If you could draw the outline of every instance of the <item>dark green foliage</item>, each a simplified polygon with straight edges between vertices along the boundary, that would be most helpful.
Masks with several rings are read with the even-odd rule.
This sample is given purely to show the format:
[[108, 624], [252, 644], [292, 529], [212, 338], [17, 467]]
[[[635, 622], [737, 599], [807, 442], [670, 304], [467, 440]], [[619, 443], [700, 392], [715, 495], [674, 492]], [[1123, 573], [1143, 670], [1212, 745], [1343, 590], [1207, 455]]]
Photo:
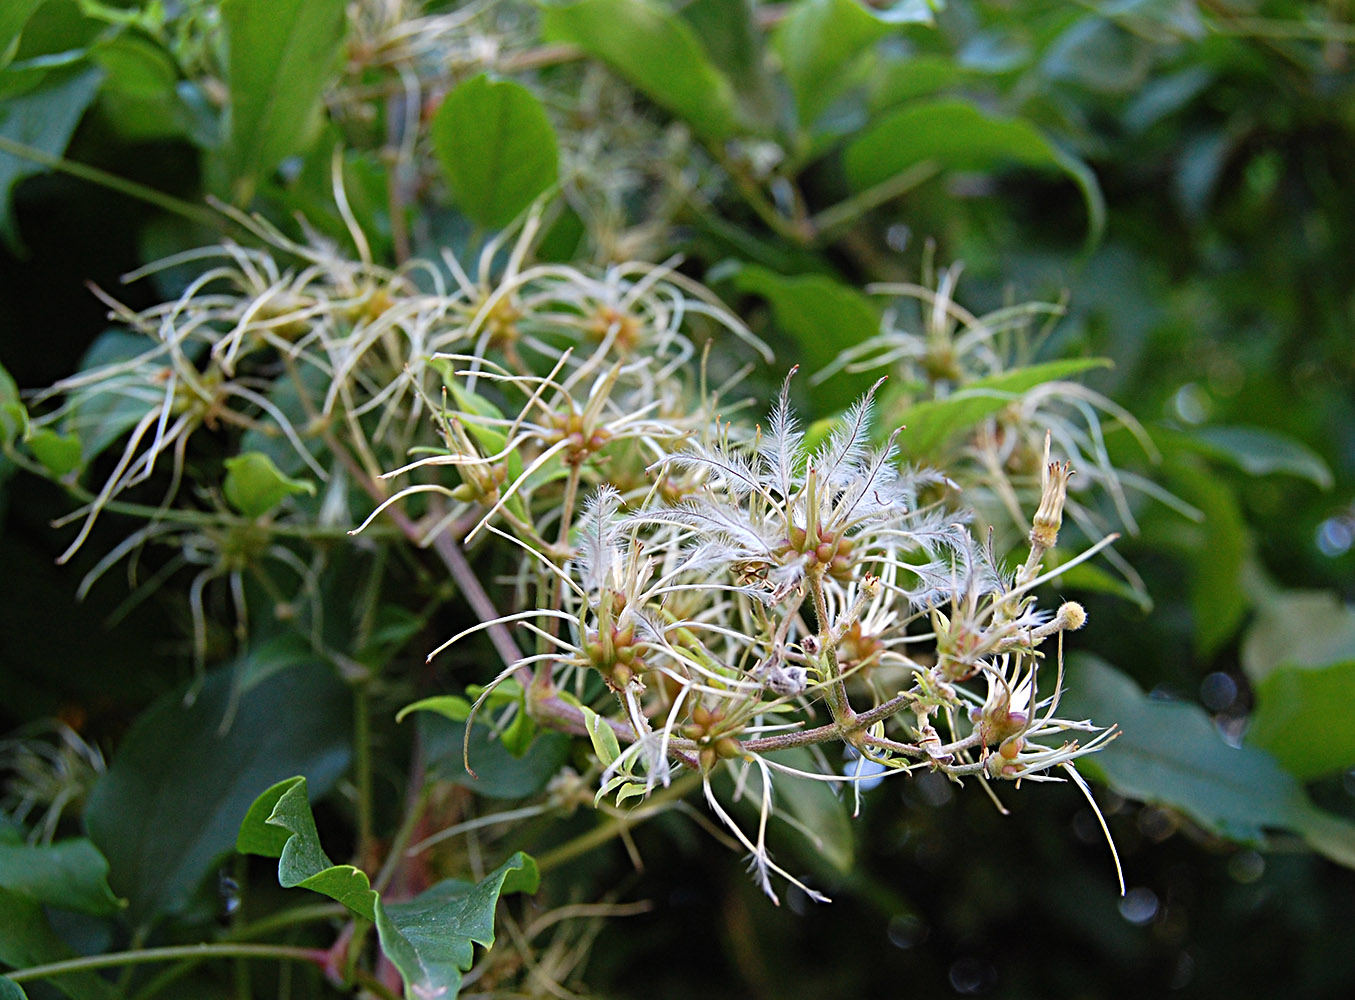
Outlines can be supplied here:
[[[241, 0], [184, 4], [0, 3], [0, 501], [6, 632], [0, 646], [0, 962], [6, 970], [151, 947], [264, 941], [305, 952], [292, 972], [267, 961], [158, 964], [0, 982], [0, 998], [273, 995], [320, 998], [379, 988], [454, 997], [469, 969], [486, 992], [544, 988], [534, 975], [617, 998], [892, 995], [1087, 996], [1347, 996], [1355, 987], [1343, 937], [1355, 896], [1355, 616], [1355, 306], [1353, 30], [1340, 6], [1283, 0], [1256, 4], [569, 0], [483, 11], [434, 2], [412, 36], [342, 0]], [[476, 631], [430, 665], [427, 652], [485, 617], [456, 559], [504, 611], [527, 590], [517, 548], [466, 530], [520, 477], [495, 527], [538, 515], [592, 454], [565, 451], [527, 476], [521, 446], [482, 482], [473, 462], [376, 477], [464, 442], [480, 456], [498, 454], [520, 430], [511, 356], [581, 359], [629, 329], [585, 295], [550, 300], [550, 322], [501, 309], [491, 294], [510, 267], [608, 265], [667, 260], [683, 281], [708, 283], [777, 353], [774, 365], [700, 309], [687, 315], [696, 349], [679, 367], [717, 386], [750, 360], [754, 371], [718, 403], [720, 420], [762, 420], [789, 366], [810, 442], [883, 374], [876, 404], [906, 461], [974, 472], [962, 496], [940, 483], [919, 503], [973, 503], [1016, 568], [1030, 523], [1008, 524], [1003, 487], [1038, 477], [1038, 445], [1019, 438], [1021, 407], [1064, 381], [1088, 387], [1141, 421], [1144, 435], [1084, 395], [1063, 417], [1096, 411], [1095, 458], [1079, 467], [1053, 568], [1115, 529], [1118, 558], [1080, 564], [1040, 592], [1087, 605], [1088, 627], [1059, 637], [1070, 658], [1062, 714], [1119, 724], [1119, 740], [1080, 762], [1120, 849], [1130, 893], [1119, 900], [1095, 816], [1072, 787], [992, 782], [1010, 817], [934, 773], [892, 777], [860, 798], [825, 782], [778, 783], [771, 853], [835, 901], [820, 908], [795, 888], [773, 909], [705, 829], [722, 830], [698, 795], [605, 772], [623, 750], [605, 716], [617, 699], [592, 670], [553, 716], [504, 664], [504, 635]], [[937, 287], [979, 322], [1038, 299], [1038, 321], [993, 336], [996, 372], [936, 355], [872, 368], [872, 337], [935, 332]], [[239, 370], [199, 342], [143, 359], [162, 314], [133, 335], [131, 317], [221, 266], [202, 296], [256, 295], [257, 309], [203, 320], [217, 338], [242, 330]], [[420, 398], [398, 417], [326, 398], [353, 357], [328, 354], [315, 329], [438, 314], [427, 326], [386, 327], [363, 348], [389, 368], [345, 383], [366, 402], [388, 385]], [[425, 386], [402, 353], [420, 334], [471, 331]], [[433, 271], [405, 265], [446, 252], [459, 260], [476, 295], [433, 309]], [[148, 380], [28, 396], [55, 376], [139, 363]], [[648, 445], [602, 441], [641, 496], [657, 479]], [[82, 521], [49, 527], [111, 485], [106, 505], [68, 566], [52, 566]], [[503, 630], [526, 653], [587, 638], [525, 618]], [[110, 277], [204, 244], [235, 248], [116, 287]], [[172, 439], [134, 483], [116, 477], [182, 418], [193, 424], [181, 454]], [[829, 744], [770, 757], [812, 771], [853, 767]], [[67, 307], [97, 269], [108, 297], [77, 327]], [[637, 900], [653, 909], [595, 929], [587, 906]], [[350, 536], [383, 499], [409, 483], [446, 488], [411, 494]], [[758, 779], [730, 811], [756, 830]], [[439, 520], [468, 494], [482, 507], [453, 525]], [[997, 439], [1013, 445], [993, 468], [974, 458]], [[1053, 641], [1042, 647], [1041, 695], [1055, 677]], [[514, 264], [514, 240], [539, 221], [542, 233]], [[215, 397], [208, 372], [248, 394]], [[591, 810], [605, 780], [623, 792]]]

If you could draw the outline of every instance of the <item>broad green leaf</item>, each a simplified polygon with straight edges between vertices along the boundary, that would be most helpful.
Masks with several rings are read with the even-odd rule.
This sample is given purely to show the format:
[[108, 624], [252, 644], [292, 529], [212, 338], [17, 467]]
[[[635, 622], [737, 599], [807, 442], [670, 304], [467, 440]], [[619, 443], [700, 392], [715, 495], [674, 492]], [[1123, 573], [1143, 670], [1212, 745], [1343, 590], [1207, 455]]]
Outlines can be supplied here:
[[1295, 439], [1263, 428], [1246, 426], [1211, 426], [1200, 428], [1182, 436], [1185, 443], [1210, 457], [1229, 462], [1248, 474], [1255, 476], [1286, 474], [1305, 479], [1322, 489], [1330, 489], [1333, 484], [1333, 475], [1329, 466], [1320, 456]]
[[475, 943], [490, 948], [494, 943], [494, 913], [501, 894], [512, 892], [534, 892], [540, 880], [533, 858], [519, 851], [477, 884], [451, 879], [438, 883], [409, 902], [378, 904], [376, 923], [383, 952], [400, 971], [409, 997], [454, 997], [461, 988], [461, 974], [472, 966]]
[[313, 482], [285, 476], [267, 455], [257, 452], [248, 452], [224, 460], [226, 474], [222, 491], [232, 507], [245, 516], [256, 518], [272, 510], [288, 496], [299, 493], [314, 495], [316, 490]]
[[[842, 350], [861, 343], [879, 332], [879, 315], [869, 299], [854, 289], [824, 275], [782, 276], [757, 265], [741, 267], [733, 279], [737, 290], [765, 298], [771, 307], [776, 325], [793, 340], [796, 350], [795, 358], [805, 371], [811, 373], [827, 367]], [[815, 412], [821, 414], [846, 407], [860, 395], [875, 378], [870, 375], [838, 375], [813, 391]]]
[[0, 364], [0, 447], [7, 448], [17, 440], [25, 438], [29, 432], [29, 420], [26, 408], [21, 400], [17, 384], [6, 369]]
[[1060, 714], [1073, 718], [1090, 718], [1101, 724], [1117, 724], [1123, 732], [1109, 747], [1078, 762], [1079, 769], [1100, 773], [1115, 791], [1130, 798], [1174, 808], [1212, 832], [1243, 843], [1262, 845], [1267, 830], [1289, 830], [1306, 838], [1311, 846], [1336, 862], [1355, 867], [1355, 825], [1314, 808], [1296, 779], [1268, 754], [1253, 747], [1234, 748], [1225, 743], [1204, 711], [1194, 704], [1150, 699], [1131, 679], [1092, 655], [1080, 655], [1070, 658], [1068, 688]]
[[464, 723], [453, 723], [434, 713], [419, 713], [418, 723], [428, 762], [430, 779], [458, 784], [486, 797], [504, 799], [523, 798], [540, 792], [568, 758], [571, 739], [563, 733], [539, 732], [523, 756], [515, 756], [488, 726], [478, 724], [473, 727], [469, 744], [469, 758], [474, 777], [466, 771], [463, 757]]
[[[0, 888], [0, 964], [21, 968], [67, 960], [78, 957], [68, 944], [55, 932], [41, 903], [27, 895]], [[44, 979], [73, 1000], [112, 1000], [119, 995], [110, 984], [94, 972], [87, 970]], [[6, 988], [13, 997], [18, 986], [7, 978], [0, 976], [0, 997], [4, 997]]]
[[[802, 839], [796, 848], [802, 855], [827, 862], [836, 871], [845, 873], [851, 870], [854, 857], [854, 843], [850, 815], [850, 796], [842, 796], [835, 785], [822, 781], [797, 778], [780, 773], [773, 784], [777, 808], [787, 813], [796, 821], [792, 825]], [[811, 772], [818, 770], [808, 748], [795, 748], [770, 755], [780, 763]]]
[[180, 99], [178, 90], [179, 74], [172, 57], [159, 46], [139, 34], [123, 32], [96, 46], [91, 55], [93, 62], [104, 70], [106, 77], [99, 96], [101, 114], [122, 137], [129, 141], [153, 141], [187, 135], [190, 129], [190, 115]]
[[969, 75], [965, 68], [950, 57], [926, 54], [917, 54], [908, 58], [884, 63], [871, 82], [868, 103], [872, 112], [879, 113], [920, 98], [931, 96], [965, 80]]
[[13, 56], [25, 23], [37, 8], [42, 4], [44, 0], [7, 0], [5, 4], [0, 4], [0, 69], [4, 68]]
[[32, 432], [28, 441], [28, 445], [34, 456], [56, 477], [64, 476], [80, 466], [82, 458], [82, 445], [78, 436], [71, 434], [64, 434], [45, 427]]
[[1105, 222], [1105, 202], [1094, 174], [1085, 163], [1058, 147], [1027, 121], [990, 116], [973, 104], [958, 98], [913, 103], [867, 127], [845, 150], [844, 161], [849, 183], [858, 191], [866, 190], [920, 163], [931, 161], [945, 169], [971, 171], [993, 170], [1006, 166], [1062, 171], [1076, 184], [1083, 196], [1088, 216], [1088, 243], [1098, 241]]
[[252, 643], [227, 667], [232, 674], [233, 689], [237, 697], [273, 676], [287, 670], [307, 664], [316, 664], [322, 659], [304, 637], [292, 631], [286, 631]]
[[949, 397], [917, 403], [898, 413], [893, 421], [906, 427], [899, 440], [900, 448], [907, 454], [920, 457], [933, 455], [952, 436], [973, 427], [986, 417], [998, 412], [1029, 390], [1046, 383], [1066, 378], [1097, 367], [1108, 367], [1111, 362], [1100, 358], [1076, 358], [1025, 366], [969, 382]]
[[1307, 780], [1342, 771], [1355, 765], [1355, 727], [1352, 723], [1350, 707], [1355, 705], [1355, 658], [1320, 668], [1286, 665], [1269, 670], [1254, 688], [1256, 706], [1246, 736], [1247, 743], [1268, 751], [1296, 777]]
[[123, 905], [107, 884], [108, 863], [89, 839], [73, 838], [47, 846], [0, 843], [0, 888], [26, 895], [45, 905], [96, 915], [108, 915], [118, 912]]
[[845, 69], [851, 61], [890, 32], [890, 26], [871, 14], [855, 0], [804, 0], [794, 5], [773, 34], [771, 44], [779, 59], [794, 98], [801, 126], [809, 129], [850, 79]]
[[1344, 604], [1336, 593], [1321, 591], [1278, 591], [1261, 598], [1257, 615], [1244, 640], [1241, 654], [1242, 666], [1253, 684], [1256, 705], [1246, 737], [1248, 743], [1269, 751], [1296, 776], [1306, 780], [1355, 766], [1355, 727], [1351, 727], [1347, 707], [1355, 703], [1355, 610]]
[[6, 976], [0, 975], [0, 1000], [27, 1000], [27, 996], [19, 984], [15, 983]]
[[279, 858], [278, 881], [285, 888], [307, 888], [332, 898], [367, 920], [375, 920], [378, 898], [365, 873], [350, 865], [335, 865], [323, 851], [308, 798], [306, 777], [296, 776], [277, 783], [261, 794], [249, 808], [237, 834], [236, 849], [241, 852]]
[[275, 168], [286, 157], [304, 151], [318, 134], [323, 107], [322, 94], [337, 71], [346, 25], [344, 0], [224, 0], [220, 14], [226, 34], [227, 78], [230, 99], [225, 154], [234, 199], [242, 203], [249, 202], [259, 177]]
[[231, 727], [222, 733], [221, 724], [232, 710], [233, 671], [217, 671], [208, 678], [188, 705], [183, 690], [169, 694], [141, 715], [124, 738], [111, 766], [94, 787], [85, 816], [90, 837], [109, 860], [111, 888], [130, 900], [133, 926], [144, 926], [161, 914], [181, 908], [214, 862], [234, 844], [239, 817], [245, 814], [258, 789], [300, 772], [323, 794], [347, 768], [350, 756], [351, 694], [326, 666], [302, 666], [270, 677], [239, 697]]
[[383, 604], [378, 609], [374, 626], [360, 655], [365, 663], [375, 658], [376, 665], [382, 665], [427, 625], [427, 614], [419, 614], [395, 604]]
[[401, 722], [410, 713], [420, 711], [433, 711], [454, 722], [464, 722], [470, 715], [471, 703], [463, 697], [447, 695], [425, 698], [405, 706], [396, 715], [396, 721]]
[[1245, 524], [1235, 496], [1230, 488], [1189, 456], [1175, 456], [1165, 465], [1173, 492], [1199, 509], [1204, 515], [1203, 520], [1189, 532], [1197, 538], [1197, 544], [1182, 554], [1188, 561], [1192, 612], [1194, 616], [1193, 640], [1201, 655], [1210, 655], [1231, 638], [1237, 630], [1248, 607], [1248, 597], [1241, 580], [1248, 549]]
[[[51, 69], [43, 74], [40, 84], [19, 95], [12, 95], [0, 102], [0, 138], [32, 148], [50, 157], [62, 157], [78, 122], [96, 95], [102, 75], [98, 68], [78, 63]], [[11, 190], [23, 178], [44, 172], [47, 167], [0, 148], [0, 234], [13, 249], [19, 249], [19, 239], [11, 213]]]
[[33, 11], [24, 24], [13, 54], [14, 63], [39, 63], [71, 56], [84, 57], [86, 51], [107, 28], [107, 23], [96, 16], [89, 16], [85, 6], [90, 0], [46, 0]]
[[506, 226], [556, 181], [558, 174], [558, 143], [542, 103], [526, 88], [510, 81], [491, 81], [483, 74], [459, 84], [445, 98], [432, 121], [431, 134], [434, 150], [458, 207], [474, 221], [496, 229]]
[[777, 113], [770, 77], [764, 70], [763, 32], [758, 26], [755, 0], [692, 0], [678, 7], [681, 18], [694, 30], [711, 61], [730, 79], [743, 119], [762, 132], [770, 131]]
[[546, 41], [572, 43], [609, 66], [657, 104], [688, 122], [697, 133], [710, 140], [727, 138], [735, 128], [734, 94], [731, 84], [710, 59], [693, 31], [682, 19], [652, 0], [578, 0], [572, 3], [548, 6], [542, 12], [542, 35]]
[[1284, 667], [1323, 668], [1336, 663], [1355, 660], [1355, 610], [1343, 602], [1337, 593], [1329, 591], [1295, 590], [1270, 592], [1258, 599], [1257, 616], [1246, 635], [1241, 650], [1241, 663], [1252, 684], [1261, 683], [1271, 671]]

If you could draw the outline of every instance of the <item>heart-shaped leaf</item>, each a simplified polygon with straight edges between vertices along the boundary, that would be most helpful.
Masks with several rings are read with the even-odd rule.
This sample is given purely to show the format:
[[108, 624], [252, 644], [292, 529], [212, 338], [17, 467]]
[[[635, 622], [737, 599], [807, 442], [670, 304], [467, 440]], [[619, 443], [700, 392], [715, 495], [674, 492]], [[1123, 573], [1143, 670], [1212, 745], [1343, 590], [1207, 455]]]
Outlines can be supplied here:
[[446, 96], [431, 124], [431, 135], [435, 151], [457, 205], [468, 216], [482, 225], [499, 228], [508, 224], [538, 196], [555, 183], [558, 173], [558, 143], [542, 103], [525, 87], [509, 81], [492, 81], [482, 74], [460, 84]]
[[[142, 714], [123, 739], [113, 763], [94, 788], [84, 817], [91, 838], [109, 860], [112, 889], [130, 900], [129, 917], [135, 926], [147, 925], [160, 914], [180, 910], [217, 859], [232, 848], [238, 823], [259, 789], [297, 772], [308, 775], [314, 788], [328, 789], [347, 768], [350, 756], [351, 694], [327, 666], [309, 663], [269, 677], [233, 699], [233, 671], [218, 671], [207, 679], [191, 704], [185, 705], [183, 690], [169, 694]], [[221, 724], [229, 715], [233, 721], [224, 732]]]

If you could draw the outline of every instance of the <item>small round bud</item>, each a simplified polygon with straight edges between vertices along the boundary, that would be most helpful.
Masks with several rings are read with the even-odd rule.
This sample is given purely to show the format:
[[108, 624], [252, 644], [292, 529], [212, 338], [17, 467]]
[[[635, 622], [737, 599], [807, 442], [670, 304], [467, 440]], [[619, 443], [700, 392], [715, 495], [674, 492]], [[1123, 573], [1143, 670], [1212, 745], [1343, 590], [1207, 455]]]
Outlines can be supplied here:
[[727, 736], [721, 738], [715, 742], [714, 747], [717, 755], [723, 759], [730, 759], [738, 756], [742, 753], [740, 744], [738, 740], [732, 737]]
[[1086, 623], [1087, 615], [1085, 609], [1077, 602], [1066, 602], [1059, 607], [1057, 615], [1064, 623], [1065, 630], [1071, 631], [1080, 629]]

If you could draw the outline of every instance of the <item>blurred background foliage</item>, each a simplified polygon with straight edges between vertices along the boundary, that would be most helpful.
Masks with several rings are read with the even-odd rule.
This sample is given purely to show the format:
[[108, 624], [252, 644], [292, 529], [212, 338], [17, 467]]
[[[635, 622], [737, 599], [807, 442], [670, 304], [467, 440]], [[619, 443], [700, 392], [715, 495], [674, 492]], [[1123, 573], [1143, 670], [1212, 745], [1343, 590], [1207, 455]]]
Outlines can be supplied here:
[[[1355, 817], [1355, 369], [1355, 193], [1355, 29], [1345, 3], [1158, 0], [1068, 3], [960, 2], [588, 3], [474, 6], [477, 35], [436, 36], [406, 64], [450, 83], [485, 67], [540, 89], [562, 139], [561, 164], [591, 175], [568, 189], [542, 255], [684, 255], [684, 270], [712, 284], [789, 363], [815, 368], [874, 333], [878, 309], [855, 290], [877, 281], [920, 281], [934, 262], [964, 262], [957, 299], [977, 314], [1017, 301], [1067, 301], [1067, 311], [1035, 357], [1107, 357], [1114, 365], [1081, 376], [1144, 422], [1162, 456], [1153, 464], [1123, 433], [1107, 442], [1117, 462], [1204, 514], [1193, 521], [1172, 504], [1134, 498], [1136, 531], [1116, 546], [1143, 583], [1139, 594], [1077, 590], [1092, 624], [1076, 636], [1075, 698], [1098, 718], [1121, 719], [1127, 736], [1088, 769], [1111, 784], [1098, 790], [1123, 859], [1130, 891], [1119, 899], [1099, 831], [1083, 800], [1062, 786], [1030, 789], [1007, 817], [934, 775], [885, 785], [827, 852], [786, 841], [836, 903], [818, 907], [794, 892], [779, 910], [762, 899], [732, 856], [674, 812], [632, 830], [643, 871], [614, 843], [550, 871], [553, 900], [649, 900], [649, 910], [593, 927], [589, 957], [561, 975], [606, 997], [856, 996], [879, 990], [1014, 997], [1350, 995], [1355, 975], [1343, 948], [1355, 873], [1303, 848], [1324, 838], [1299, 783], [1327, 817]], [[223, 105], [244, 113], [218, 73], [223, 43], [213, 4], [125, 4], [49, 0], [8, 5], [1, 19], [0, 136], [143, 187], [121, 192], [1, 147], [0, 353], [18, 387], [39, 388], [72, 371], [106, 320], [86, 281], [139, 308], [158, 300], [149, 283], [118, 287], [119, 274], [212, 236], [211, 213], [172, 214], [136, 195], [151, 190], [198, 207], [205, 193], [343, 238], [327, 179], [337, 142], [351, 200], [379, 260], [431, 253], [505, 219], [473, 212], [428, 187], [435, 165], [409, 181], [418, 194], [392, 210], [390, 121], [365, 117], [358, 91], [391, 79], [378, 42], [382, 16], [417, 14], [396, 4], [352, 4], [347, 30], [311, 5], [310, 39], [347, 38], [342, 70], [313, 59], [314, 80], [295, 80], [293, 125], [321, 109], [304, 94], [328, 85], [323, 126], [278, 133], [276, 149], [260, 150], [219, 121]], [[59, 718], [88, 746], [62, 745], [72, 797], [53, 829], [123, 822], [97, 788], [105, 760], [129, 753], [146, 707], [188, 677], [187, 613], [172, 592], [116, 615], [126, 595], [108, 580], [75, 602], [82, 567], [53, 566], [68, 539], [48, 526], [68, 505], [59, 486], [0, 462], [5, 598], [0, 604], [0, 716], [11, 810], [24, 775], [18, 739]], [[1159, 741], [1199, 746], [1200, 770], [1226, 744], [1258, 755], [1235, 793], [1253, 804], [1241, 817], [1178, 789], [1174, 801], [1135, 769]], [[200, 940], [221, 906], [190, 863], [181, 886], [165, 885], [169, 940]], [[332, 787], [348, 765], [337, 709], [300, 735]], [[57, 931], [81, 952], [113, 947], [121, 931], [66, 913]], [[402, 733], [378, 723], [392, 773], [378, 794], [397, 809]], [[863, 387], [849, 378], [804, 395], [825, 416]], [[266, 913], [270, 868], [236, 866]], [[115, 889], [152, 864], [132, 855], [114, 862]], [[433, 127], [431, 164], [458, 162]], [[317, 679], [305, 697], [343, 701]], [[346, 806], [331, 804], [331, 829], [345, 829]], [[1137, 745], [1129, 716], [1153, 734]], [[770, 394], [780, 372], [755, 373]], [[617, 98], [618, 77], [640, 94]]]

